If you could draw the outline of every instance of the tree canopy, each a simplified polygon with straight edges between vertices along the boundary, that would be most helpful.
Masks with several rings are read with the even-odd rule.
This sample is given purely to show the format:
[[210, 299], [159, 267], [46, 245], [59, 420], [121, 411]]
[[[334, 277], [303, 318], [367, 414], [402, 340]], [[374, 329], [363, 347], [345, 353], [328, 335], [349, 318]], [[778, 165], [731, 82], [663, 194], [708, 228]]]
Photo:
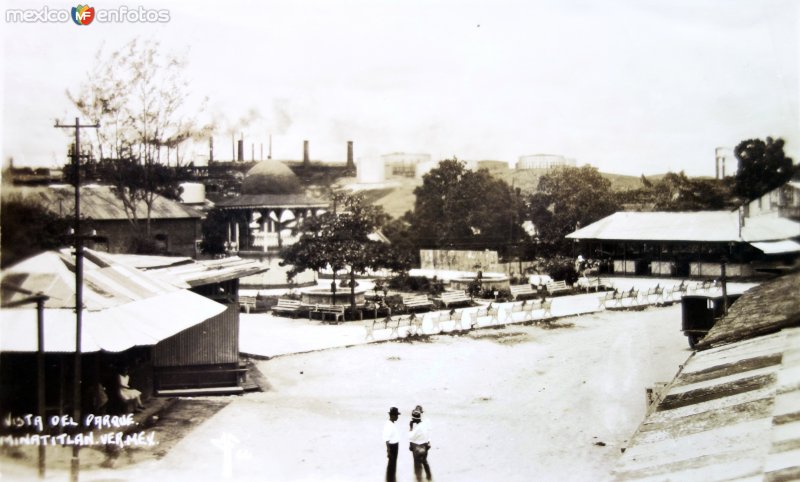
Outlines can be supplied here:
[[737, 200], [732, 191], [732, 183], [727, 179], [706, 179], [690, 178], [682, 171], [678, 173], [669, 172], [661, 180], [651, 181], [642, 174], [641, 178], [643, 186], [638, 189], [619, 192], [617, 198], [620, 204], [636, 204], [646, 209], [658, 211], [689, 211], [734, 209], [738, 204]]
[[[290, 279], [306, 269], [319, 270], [329, 267], [336, 273], [346, 268], [352, 282], [357, 274], [361, 274], [370, 269], [386, 268], [396, 270], [408, 270], [408, 260], [394, 251], [390, 245], [370, 239], [369, 236], [377, 231], [387, 222], [388, 218], [382, 208], [367, 204], [361, 196], [335, 193], [332, 200], [333, 209], [319, 215], [305, 218], [296, 229], [301, 233], [297, 242], [281, 249], [282, 264], [292, 266], [288, 272]], [[351, 305], [355, 305], [354, 296], [351, 297]], [[351, 295], [355, 284], [351, 283]]]
[[735, 178], [735, 193], [749, 200], [755, 199], [789, 181], [797, 172], [792, 160], [784, 154], [784, 139], [767, 137], [765, 141], [758, 139], [749, 139], [741, 141], [734, 149], [734, 154], [738, 161], [738, 168]]
[[[183, 176], [180, 146], [189, 139], [198, 137], [209, 131], [210, 126], [199, 127], [194, 120], [203, 109], [204, 101], [193, 106], [188, 105], [188, 82], [182, 77], [186, 61], [180, 56], [162, 51], [156, 41], [141, 41], [134, 39], [118, 50], [108, 54], [98, 51], [94, 70], [89, 74], [77, 93], [67, 92], [69, 98], [85, 118], [99, 124], [91, 158], [100, 160], [89, 166], [99, 180], [110, 183], [122, 203], [133, 230], [137, 235], [136, 245], [138, 251], [149, 251], [151, 211], [157, 196], [178, 199], [181, 194], [179, 184]], [[145, 225], [140, 227], [140, 220], [145, 220]], [[174, 166], [169, 165], [174, 158]]]
[[535, 226], [538, 236], [538, 240], [546, 248], [555, 252], [566, 252], [569, 248], [564, 236], [579, 228], [609, 215], [618, 210], [618, 205], [611, 187], [611, 182], [602, 176], [596, 168], [589, 166], [577, 167], [560, 167], [546, 174], [540, 178], [537, 192], [528, 197], [529, 217]]
[[414, 237], [417, 247], [444, 248], [496, 249], [500, 252], [524, 239], [525, 235], [521, 227], [521, 212], [522, 200], [518, 190], [512, 189], [504, 180], [493, 177], [486, 169], [475, 171], [467, 170], [464, 163], [454, 159], [441, 161], [437, 167], [423, 176], [423, 183], [413, 191], [416, 196], [414, 211], [405, 217], [409, 223], [408, 233]]

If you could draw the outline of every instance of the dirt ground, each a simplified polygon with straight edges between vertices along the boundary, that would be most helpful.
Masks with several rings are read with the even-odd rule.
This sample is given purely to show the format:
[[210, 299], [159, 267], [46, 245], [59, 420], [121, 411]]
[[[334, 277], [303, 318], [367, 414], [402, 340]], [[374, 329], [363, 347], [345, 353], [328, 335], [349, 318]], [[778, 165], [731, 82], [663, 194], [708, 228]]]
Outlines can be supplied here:
[[[424, 341], [382, 343], [281, 357], [257, 363], [270, 385], [270, 391], [240, 396], [200, 425], [159, 459], [82, 472], [81, 481], [160, 480], [317, 481], [374, 481], [383, 479], [386, 457], [381, 431], [389, 406], [399, 407], [401, 434], [406, 432], [412, 407], [421, 404], [432, 427], [432, 448], [429, 459], [436, 481], [610, 481], [610, 473], [628, 439], [645, 415], [645, 388], [659, 381], [669, 381], [690, 354], [685, 337], [680, 332], [680, 305], [634, 312], [605, 312], [560, 320], [551, 328], [518, 325], [502, 329], [478, 330], [462, 336], [435, 336]], [[397, 472], [399, 481], [413, 480], [412, 460], [406, 444], [402, 440]], [[33, 480], [30, 472], [4, 469], [2, 480]], [[50, 470], [48, 480], [67, 480], [64, 475]]]

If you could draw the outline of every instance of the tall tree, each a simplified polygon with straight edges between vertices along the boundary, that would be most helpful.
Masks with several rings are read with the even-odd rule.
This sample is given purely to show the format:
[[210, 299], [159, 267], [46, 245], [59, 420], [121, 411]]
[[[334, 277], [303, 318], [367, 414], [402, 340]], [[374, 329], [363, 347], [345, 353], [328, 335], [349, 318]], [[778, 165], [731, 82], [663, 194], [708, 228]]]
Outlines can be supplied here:
[[609, 180], [603, 177], [596, 168], [589, 166], [558, 168], [540, 178], [537, 192], [529, 197], [529, 216], [536, 228], [540, 242], [553, 251], [568, 254], [568, 244], [563, 237], [578, 228], [589, 224], [615, 212], [618, 208]]
[[[301, 233], [297, 242], [284, 248], [281, 252], [282, 264], [293, 266], [288, 272], [290, 279], [305, 270], [309, 269], [318, 271], [327, 267], [331, 268], [335, 274], [346, 268], [350, 279], [351, 308], [355, 309], [355, 276], [366, 272], [371, 269], [387, 268], [397, 270], [408, 270], [408, 260], [383, 243], [370, 239], [370, 235], [380, 229], [389, 219], [382, 208], [367, 204], [361, 196], [336, 193], [333, 196], [333, 209], [320, 215], [305, 218], [296, 229]], [[335, 294], [336, 284], [334, 278], [333, 289]]]
[[735, 193], [749, 200], [757, 198], [790, 180], [797, 171], [791, 158], [787, 157], [784, 152], [784, 139], [767, 137], [766, 142], [759, 139], [750, 139], [742, 141], [735, 147], [734, 152], [739, 164], [735, 179]]
[[414, 210], [407, 218], [410, 224], [410, 231], [416, 238], [418, 247], [444, 248], [453, 247], [480, 249], [496, 249], [501, 252], [525, 238], [525, 234], [521, 227], [521, 195], [504, 181], [494, 177], [485, 168], [477, 171], [468, 170], [463, 162], [453, 159], [440, 161], [439, 166], [423, 176], [423, 183], [413, 191], [416, 197]]
[[[205, 99], [198, 104], [189, 105], [188, 81], [182, 76], [186, 64], [185, 57], [162, 51], [157, 41], [133, 39], [119, 50], [106, 54], [100, 50], [93, 70], [76, 93], [67, 91], [67, 96], [85, 118], [100, 124], [94, 147], [98, 158], [97, 175], [102, 181], [112, 184], [135, 231], [144, 233], [145, 240], [150, 238], [150, 219], [155, 200], [159, 195], [174, 199], [180, 196], [179, 185], [182, 161], [180, 147], [186, 140], [203, 136], [212, 126], [198, 126], [194, 120], [204, 109]], [[146, 223], [143, 229], [138, 225], [141, 218]], [[175, 167], [169, 167], [173, 158]]]

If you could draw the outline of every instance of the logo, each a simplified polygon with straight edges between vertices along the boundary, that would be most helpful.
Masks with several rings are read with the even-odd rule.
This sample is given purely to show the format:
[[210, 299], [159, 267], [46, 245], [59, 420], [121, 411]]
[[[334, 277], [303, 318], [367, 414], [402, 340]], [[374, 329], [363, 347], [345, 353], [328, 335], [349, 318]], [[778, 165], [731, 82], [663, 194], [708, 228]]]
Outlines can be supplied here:
[[71, 17], [75, 24], [80, 25], [89, 25], [94, 20], [95, 16], [95, 9], [86, 5], [79, 5], [71, 9]]

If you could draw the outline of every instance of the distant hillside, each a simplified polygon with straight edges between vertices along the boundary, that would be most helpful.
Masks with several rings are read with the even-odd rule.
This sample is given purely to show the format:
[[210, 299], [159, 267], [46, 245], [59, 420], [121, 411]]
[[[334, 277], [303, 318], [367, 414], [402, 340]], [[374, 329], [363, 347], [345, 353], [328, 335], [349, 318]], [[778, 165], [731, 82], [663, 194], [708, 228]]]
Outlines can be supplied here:
[[[398, 184], [396, 188], [370, 191], [359, 191], [372, 203], [383, 207], [388, 214], [396, 218], [400, 217], [408, 211], [413, 210], [415, 199], [413, 192], [415, 188], [421, 184], [421, 180], [406, 178], [393, 178]], [[527, 170], [519, 171], [498, 165], [488, 169], [492, 175], [502, 179], [516, 188], [520, 188], [524, 194], [531, 194], [536, 191], [540, 177], [548, 172], [545, 170]], [[631, 176], [618, 174], [600, 173], [611, 181], [613, 190], [628, 190], [642, 187], [640, 176]], [[646, 176], [649, 181], [656, 181], [664, 177], [664, 175]]]

